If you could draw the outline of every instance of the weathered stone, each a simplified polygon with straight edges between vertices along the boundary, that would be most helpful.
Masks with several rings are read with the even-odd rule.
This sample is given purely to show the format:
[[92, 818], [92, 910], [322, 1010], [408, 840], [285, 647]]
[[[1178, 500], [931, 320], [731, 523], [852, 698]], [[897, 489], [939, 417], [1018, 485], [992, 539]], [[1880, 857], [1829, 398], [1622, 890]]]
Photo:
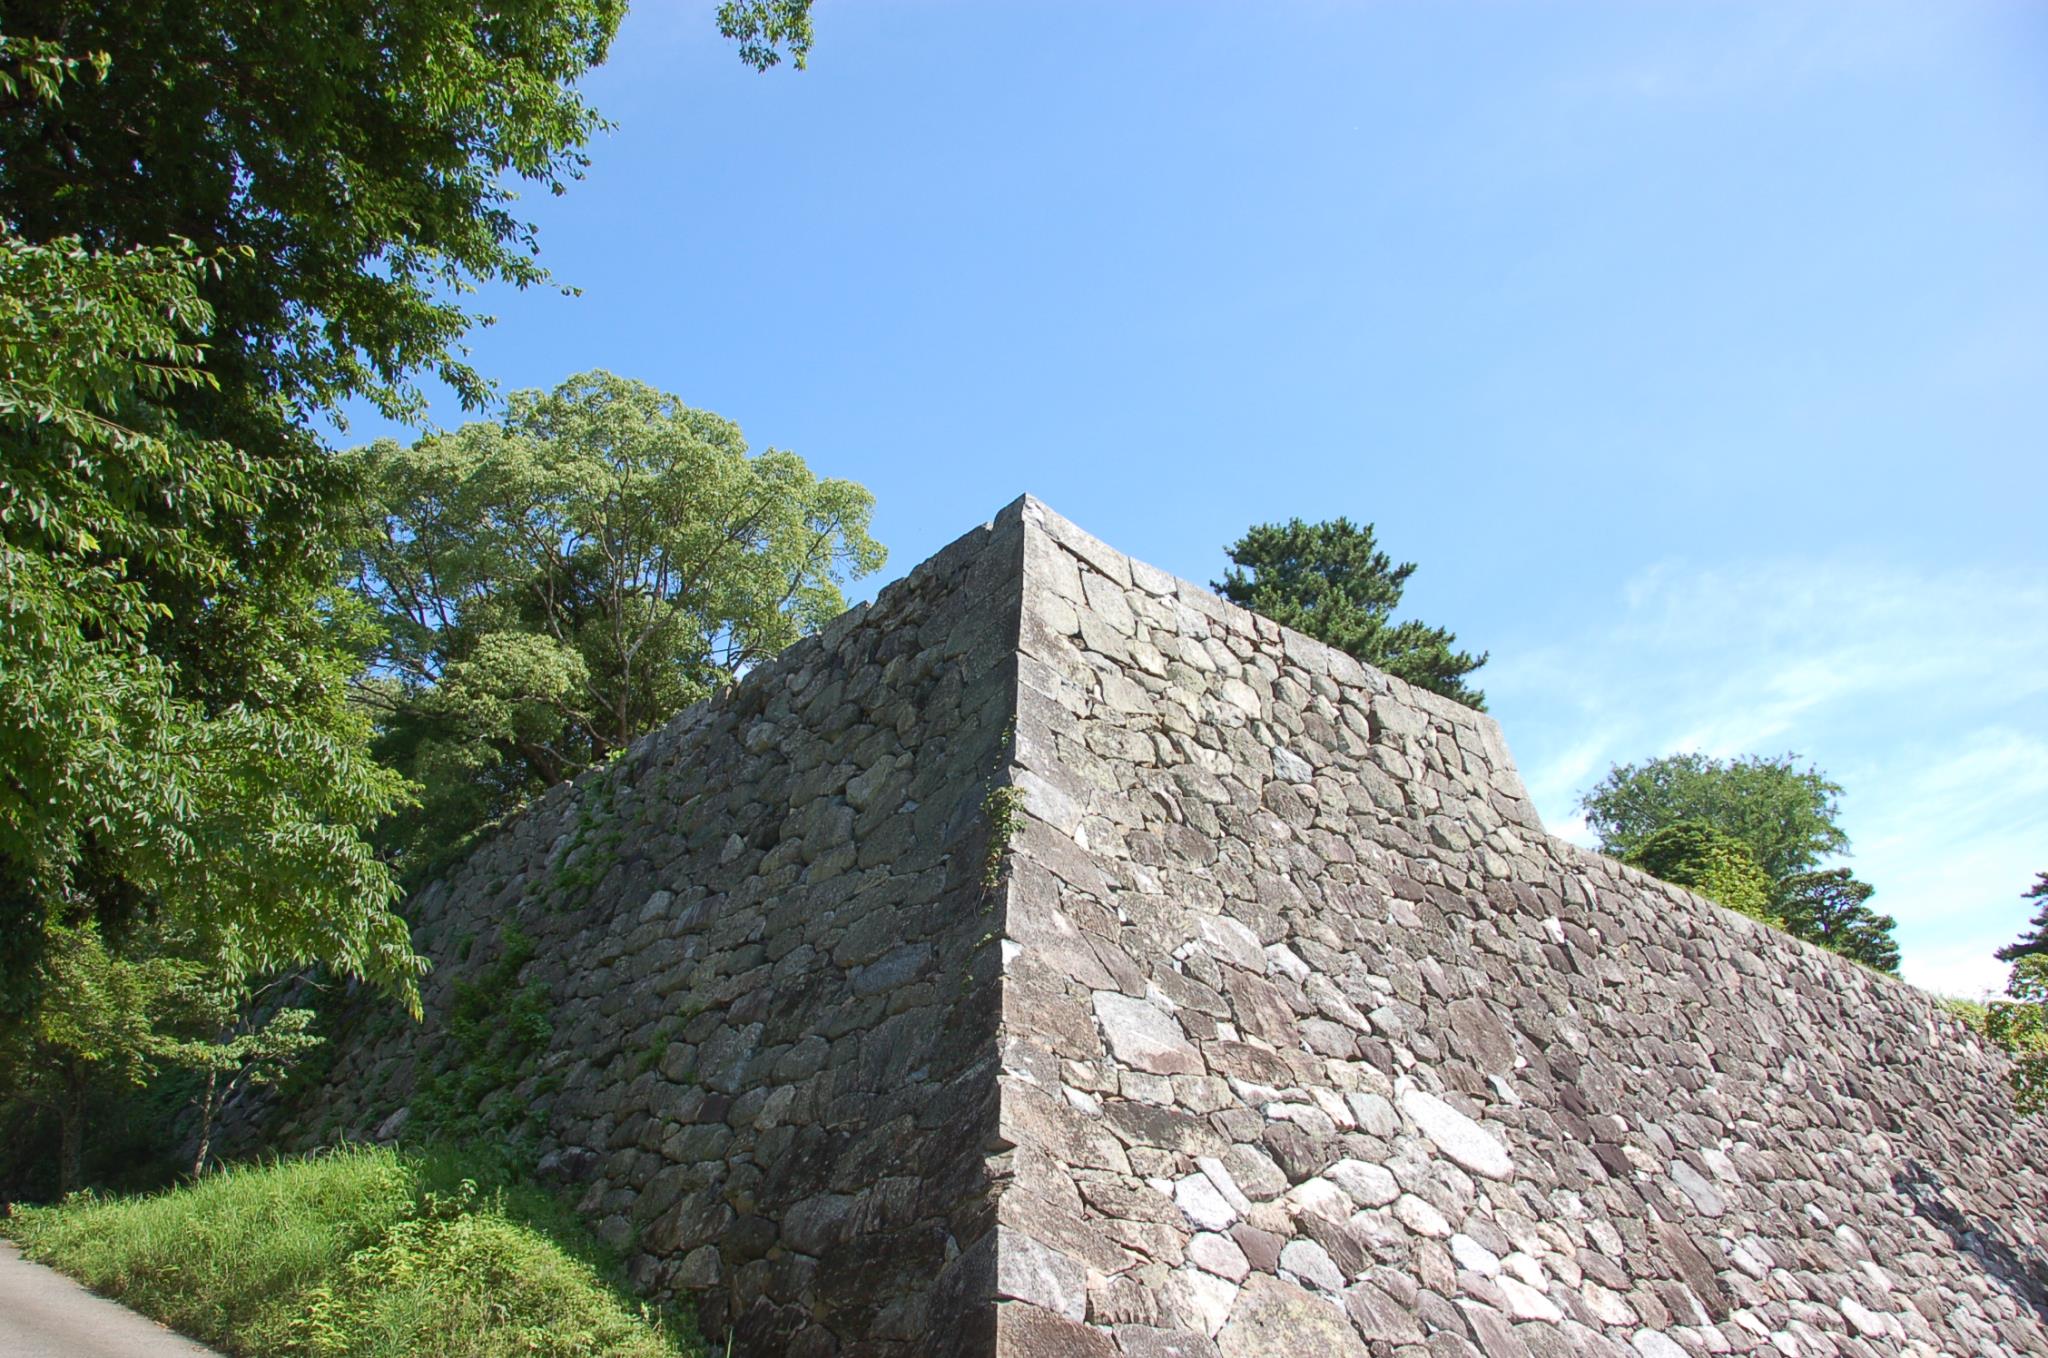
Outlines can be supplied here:
[[1633, 1348], [1640, 1358], [1689, 1358], [1684, 1348], [1660, 1332], [1646, 1328], [1638, 1331], [1632, 1337]]
[[1720, 1192], [1712, 1182], [1682, 1159], [1671, 1163], [1669, 1174], [1672, 1180], [1703, 1216], [1720, 1217], [1727, 1211], [1727, 1205]]
[[1104, 1331], [1079, 1323], [1074, 1319], [1024, 1303], [1005, 1301], [996, 1306], [995, 1351], [1006, 1354], [1028, 1355], [1032, 1358], [1118, 1358], [1117, 1346]]
[[1450, 1225], [1440, 1210], [1427, 1201], [1413, 1194], [1402, 1194], [1392, 1207], [1395, 1217], [1410, 1230], [1422, 1236], [1439, 1239], [1451, 1235]]
[[1199, 1230], [1216, 1232], [1225, 1230], [1238, 1219], [1238, 1212], [1206, 1176], [1197, 1173], [1181, 1180], [1174, 1186], [1174, 1200], [1190, 1222]]
[[1317, 1355], [1321, 1358], [1372, 1358], [1341, 1310], [1296, 1285], [1260, 1274], [1249, 1279], [1215, 1341], [1221, 1358], [1273, 1358], [1277, 1355]]
[[1392, 1203], [1400, 1196], [1401, 1190], [1393, 1174], [1382, 1166], [1355, 1160], [1342, 1160], [1323, 1170], [1323, 1176], [1340, 1188], [1360, 1207], [1378, 1207]]
[[1409, 1306], [1403, 1304], [1371, 1282], [1360, 1282], [1346, 1290], [1344, 1299], [1346, 1311], [1359, 1334], [1366, 1340], [1384, 1344], [1400, 1344], [1420, 1342], [1425, 1337]]
[[1126, 1358], [1218, 1358], [1214, 1342], [1206, 1336], [1186, 1331], [1162, 1329], [1148, 1326], [1122, 1325], [1113, 1330], [1117, 1347]]
[[1327, 1291], [1340, 1291], [1348, 1280], [1326, 1250], [1314, 1240], [1296, 1240], [1288, 1243], [1281, 1252], [1280, 1265], [1283, 1272], [1294, 1275], [1298, 1279]]
[[1186, 1247], [1186, 1256], [1189, 1262], [1206, 1271], [1226, 1278], [1233, 1282], [1242, 1282], [1250, 1271], [1250, 1265], [1243, 1250], [1231, 1236], [1205, 1231], [1196, 1234]]
[[1506, 1179], [1513, 1172], [1513, 1163], [1505, 1147], [1479, 1124], [1436, 1097], [1420, 1090], [1411, 1089], [1402, 1095], [1401, 1108], [1445, 1155], [1469, 1171], [1493, 1179]]
[[1002, 1232], [997, 1251], [997, 1295], [1026, 1302], [1077, 1322], [1086, 1314], [1087, 1299], [1084, 1267], [1078, 1262], [1024, 1234], [1006, 1229]]
[[790, 1248], [804, 1254], [817, 1255], [839, 1242], [852, 1215], [855, 1199], [844, 1194], [828, 1194], [803, 1200], [793, 1205], [783, 1215], [780, 1228], [782, 1241]]
[[1541, 1292], [1516, 1277], [1501, 1275], [1494, 1280], [1506, 1302], [1510, 1314], [1517, 1320], [1540, 1320], [1554, 1323], [1563, 1319], [1563, 1312]]
[[1204, 1069], [1202, 1059], [1172, 1016], [1148, 1002], [1113, 992], [1095, 991], [1092, 1004], [1114, 1057], [1140, 1070], [1158, 1074], [1200, 1074]]

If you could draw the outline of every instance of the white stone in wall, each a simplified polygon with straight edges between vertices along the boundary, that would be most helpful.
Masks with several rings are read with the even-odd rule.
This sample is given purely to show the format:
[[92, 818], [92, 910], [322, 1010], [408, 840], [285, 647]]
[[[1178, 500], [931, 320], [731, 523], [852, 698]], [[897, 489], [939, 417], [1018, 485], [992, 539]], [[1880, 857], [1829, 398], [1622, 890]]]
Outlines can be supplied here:
[[1354, 1159], [1347, 1159], [1336, 1163], [1324, 1171], [1324, 1176], [1341, 1188], [1348, 1197], [1360, 1207], [1375, 1207], [1387, 1205], [1399, 1197], [1401, 1191], [1393, 1173], [1383, 1166]]
[[1005, 1229], [998, 1255], [997, 1294], [1025, 1301], [1078, 1321], [1086, 1311], [1085, 1271], [1080, 1263], [1023, 1234]]
[[1252, 1204], [1221, 1160], [1208, 1156], [1200, 1156], [1196, 1161], [1198, 1168], [1236, 1212], [1241, 1215], [1248, 1215], [1252, 1209]]
[[1394, 1214], [1401, 1223], [1416, 1234], [1439, 1239], [1447, 1237], [1451, 1234], [1450, 1225], [1440, 1210], [1425, 1200], [1413, 1194], [1402, 1194], [1393, 1205]]
[[1459, 1267], [1489, 1277], [1495, 1277], [1501, 1272], [1501, 1259], [1467, 1234], [1452, 1235], [1447, 1244], [1453, 1258]]
[[1867, 1338], [1873, 1338], [1890, 1333], [1894, 1327], [1890, 1317], [1870, 1310], [1852, 1297], [1844, 1297], [1837, 1303], [1837, 1308], [1858, 1333]]
[[1347, 1280], [1327, 1251], [1313, 1240], [1298, 1239], [1288, 1243], [1281, 1252], [1280, 1266], [1284, 1274], [1291, 1274], [1299, 1280], [1330, 1292], [1341, 1291]]
[[1603, 1324], [1621, 1327], [1639, 1324], [1640, 1317], [1631, 1305], [1619, 1294], [1595, 1281], [1588, 1279], [1579, 1286], [1579, 1295], [1588, 1312]]
[[1183, 1269], [1175, 1273], [1168, 1286], [1169, 1303], [1182, 1312], [1204, 1336], [1213, 1338], [1228, 1320], [1239, 1293], [1238, 1285], [1225, 1278], [1196, 1269]]
[[1401, 1108], [1446, 1156], [1470, 1172], [1494, 1179], [1505, 1179], [1513, 1172], [1513, 1163], [1508, 1151], [1479, 1124], [1438, 1098], [1418, 1089], [1410, 1089], [1401, 1096]]
[[1563, 1312], [1542, 1293], [1518, 1279], [1504, 1274], [1494, 1280], [1508, 1306], [1509, 1311], [1517, 1320], [1537, 1320], [1555, 1323], [1563, 1319]]
[[1176, 1181], [1173, 1191], [1174, 1201], [1189, 1221], [1200, 1230], [1224, 1231], [1238, 1219], [1238, 1213], [1204, 1174], [1197, 1173]]
[[1682, 1159], [1671, 1163], [1669, 1175], [1673, 1183], [1680, 1189], [1702, 1215], [1716, 1219], [1725, 1214], [1727, 1207], [1726, 1201], [1713, 1183]]
[[1632, 1345], [1641, 1358], [1689, 1358], [1684, 1349], [1661, 1332], [1647, 1328], [1638, 1331], [1632, 1338]]
[[1343, 1221], [1352, 1213], [1353, 1205], [1349, 1197], [1327, 1178], [1315, 1177], [1307, 1180], [1287, 1192], [1281, 1201], [1290, 1214], [1313, 1214], [1334, 1222]]
[[1352, 1093], [1347, 1096], [1347, 1102], [1361, 1130], [1376, 1137], [1392, 1138], [1399, 1129], [1398, 1115], [1389, 1101], [1383, 1096], [1373, 1093]]
[[1227, 1279], [1234, 1283], [1241, 1283], [1250, 1271], [1249, 1261], [1235, 1241], [1227, 1235], [1204, 1231], [1196, 1234], [1186, 1247], [1187, 1259], [1198, 1268]]
[[1173, 1017], [1151, 1004], [1115, 992], [1098, 991], [1093, 994], [1093, 1007], [1114, 1055], [1121, 1062], [1155, 1074], [1201, 1074], [1206, 1070], [1201, 1058]]
[[1312, 782], [1314, 775], [1313, 767], [1299, 755], [1282, 745], [1273, 745], [1271, 749], [1275, 776], [1288, 783], [1305, 784]]
[[1267, 969], [1268, 961], [1255, 933], [1237, 920], [1219, 916], [1204, 915], [1197, 918], [1196, 923], [1199, 934], [1217, 956], [1247, 970], [1262, 974]]

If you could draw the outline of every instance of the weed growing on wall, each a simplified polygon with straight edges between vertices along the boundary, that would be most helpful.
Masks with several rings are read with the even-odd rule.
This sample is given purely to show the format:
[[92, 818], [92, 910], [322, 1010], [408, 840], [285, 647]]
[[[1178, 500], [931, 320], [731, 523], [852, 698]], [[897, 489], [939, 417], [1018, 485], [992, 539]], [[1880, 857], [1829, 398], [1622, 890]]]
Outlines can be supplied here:
[[624, 837], [613, 813], [617, 789], [615, 775], [609, 773], [594, 780], [581, 800], [576, 824], [570, 839], [550, 875], [546, 889], [550, 909], [564, 913], [587, 903], [603, 878], [618, 861], [618, 849]]
[[984, 893], [991, 893], [1001, 885], [1006, 866], [1009, 846], [1021, 827], [1023, 798], [1020, 789], [1010, 785], [991, 788], [982, 804], [982, 811], [989, 827], [989, 839], [982, 870], [981, 883]]
[[552, 1032], [552, 995], [545, 981], [518, 982], [519, 973], [536, 953], [533, 941], [513, 924], [502, 930], [500, 954], [471, 981], [457, 981], [446, 1025], [453, 1052], [451, 1063], [421, 1079], [411, 1106], [413, 1118], [422, 1131], [462, 1141], [497, 1135], [516, 1147], [537, 1130], [543, 1113], [514, 1089], [531, 1073]]
[[1010, 846], [1022, 825], [1023, 797], [1021, 790], [1012, 784], [998, 782], [1011, 761], [1014, 752], [1015, 726], [1013, 721], [1005, 725], [999, 739], [999, 752], [997, 764], [990, 774], [990, 785], [980, 808], [990, 833], [982, 867], [981, 885], [984, 896], [990, 895], [1001, 885]]

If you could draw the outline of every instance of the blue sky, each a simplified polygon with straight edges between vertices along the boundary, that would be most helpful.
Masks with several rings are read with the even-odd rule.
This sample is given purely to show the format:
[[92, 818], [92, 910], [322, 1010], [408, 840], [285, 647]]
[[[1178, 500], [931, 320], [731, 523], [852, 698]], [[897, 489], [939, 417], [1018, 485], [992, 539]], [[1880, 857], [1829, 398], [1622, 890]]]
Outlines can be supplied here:
[[[2027, 917], [2018, 896], [2048, 859], [2048, 90], [2048, 8], [2029, 4], [1427, 4], [822, 0], [812, 69], [755, 75], [716, 36], [710, 3], [639, 3], [588, 93], [619, 127], [596, 144], [590, 178], [563, 199], [531, 202], [548, 264], [582, 296], [487, 294], [474, 360], [510, 390], [600, 366], [656, 384], [873, 491], [893, 577], [1025, 489], [1133, 554], [1197, 581], [1220, 574], [1224, 546], [1255, 520], [1342, 515], [1375, 522], [1388, 549], [1418, 563], [1406, 610], [1493, 654], [1480, 678], [1551, 828], [1584, 837], [1572, 804], [1609, 764], [1691, 747], [1718, 754], [1799, 750], [1843, 782], [1855, 867], [1899, 921], [1909, 979], [1969, 994], [2002, 980], [1990, 955]], [[350, 441], [386, 431], [359, 417]]]

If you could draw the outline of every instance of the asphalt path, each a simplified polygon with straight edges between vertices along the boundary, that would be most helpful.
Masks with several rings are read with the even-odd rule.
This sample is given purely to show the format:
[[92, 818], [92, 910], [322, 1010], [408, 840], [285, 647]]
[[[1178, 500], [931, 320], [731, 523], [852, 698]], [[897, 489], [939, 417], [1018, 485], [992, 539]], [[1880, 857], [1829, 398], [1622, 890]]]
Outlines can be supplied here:
[[112, 1301], [97, 1296], [69, 1278], [39, 1264], [25, 1261], [14, 1243], [0, 1239], [0, 1358], [218, 1358], [218, 1354]]

